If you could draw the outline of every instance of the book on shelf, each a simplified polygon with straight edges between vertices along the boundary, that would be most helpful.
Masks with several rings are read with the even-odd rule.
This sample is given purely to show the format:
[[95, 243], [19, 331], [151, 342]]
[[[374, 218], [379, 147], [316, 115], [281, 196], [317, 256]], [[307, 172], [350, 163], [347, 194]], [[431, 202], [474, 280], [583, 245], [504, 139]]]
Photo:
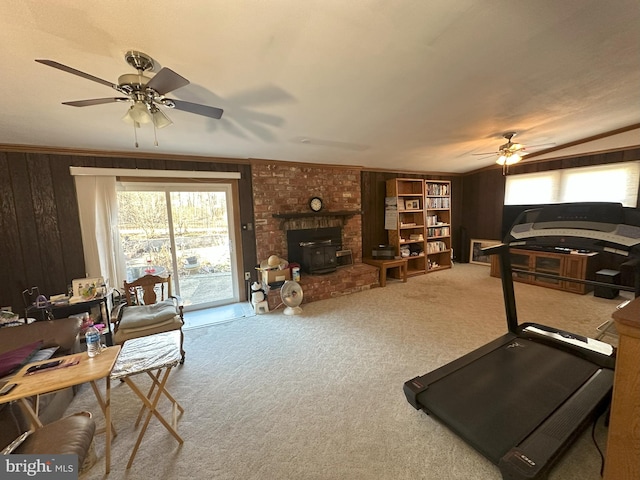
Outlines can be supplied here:
[[444, 226], [440, 227], [430, 227], [427, 229], [427, 233], [428, 237], [440, 237], [449, 236], [450, 234], [450, 227], [448, 226]]
[[432, 242], [428, 242], [427, 245], [427, 252], [428, 254], [432, 253], [436, 253], [449, 250], [445, 242], [439, 241], [434, 241]]
[[426, 187], [427, 191], [427, 195], [440, 196], [446, 196], [450, 195], [449, 190], [451, 184], [445, 183], [429, 183], [427, 180]]
[[433, 226], [438, 224], [438, 219], [437, 215], [427, 215], [426, 218], [427, 226]]
[[427, 198], [427, 208], [436, 209], [446, 209], [450, 208], [450, 199], [447, 197], [437, 197], [433, 198]]

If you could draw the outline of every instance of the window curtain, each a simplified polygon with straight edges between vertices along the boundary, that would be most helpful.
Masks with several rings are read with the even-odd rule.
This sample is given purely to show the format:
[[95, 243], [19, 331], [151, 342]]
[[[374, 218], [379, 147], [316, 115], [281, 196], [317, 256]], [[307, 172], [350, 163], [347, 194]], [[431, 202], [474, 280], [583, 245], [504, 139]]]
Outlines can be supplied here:
[[511, 175], [506, 178], [504, 205], [524, 205], [569, 202], [618, 202], [627, 207], [637, 208], [638, 189], [640, 181], [640, 161], [634, 161], [584, 167], [580, 167], [524, 174]]
[[124, 255], [119, 241], [118, 222], [118, 210], [116, 190], [116, 176], [75, 175], [75, 180], [79, 211], [86, 272], [89, 277], [103, 277], [108, 287], [119, 288], [126, 278]]

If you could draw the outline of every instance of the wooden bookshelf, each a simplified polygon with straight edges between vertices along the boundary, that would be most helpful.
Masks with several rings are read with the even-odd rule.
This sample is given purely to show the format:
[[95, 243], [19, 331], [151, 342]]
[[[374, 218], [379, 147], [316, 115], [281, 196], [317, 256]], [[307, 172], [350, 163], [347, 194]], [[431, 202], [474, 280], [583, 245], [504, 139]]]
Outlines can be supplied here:
[[[391, 213], [395, 218], [387, 223], [386, 227], [388, 232], [389, 244], [395, 247], [396, 255], [407, 259], [407, 275], [412, 276], [426, 273], [426, 256], [425, 252], [426, 236], [424, 202], [424, 180], [418, 179], [397, 178], [386, 181], [387, 211], [392, 210], [395, 206], [397, 214]], [[396, 204], [389, 206], [389, 201]]]
[[427, 261], [426, 266], [428, 272], [451, 268], [452, 264], [451, 259], [452, 255], [451, 246], [451, 182], [447, 181], [425, 180], [425, 219], [427, 236], [426, 251]]

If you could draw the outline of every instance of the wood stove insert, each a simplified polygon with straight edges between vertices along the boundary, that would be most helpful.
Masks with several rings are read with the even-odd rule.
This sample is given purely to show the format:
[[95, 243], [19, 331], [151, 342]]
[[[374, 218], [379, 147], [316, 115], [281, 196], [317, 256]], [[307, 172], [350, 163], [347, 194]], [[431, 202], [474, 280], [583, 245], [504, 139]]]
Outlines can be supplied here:
[[321, 274], [335, 272], [338, 264], [337, 259], [336, 252], [342, 250], [342, 229], [339, 227], [328, 227], [326, 228], [291, 230], [287, 231], [287, 237], [289, 262], [295, 262], [300, 264], [303, 271], [310, 274]]

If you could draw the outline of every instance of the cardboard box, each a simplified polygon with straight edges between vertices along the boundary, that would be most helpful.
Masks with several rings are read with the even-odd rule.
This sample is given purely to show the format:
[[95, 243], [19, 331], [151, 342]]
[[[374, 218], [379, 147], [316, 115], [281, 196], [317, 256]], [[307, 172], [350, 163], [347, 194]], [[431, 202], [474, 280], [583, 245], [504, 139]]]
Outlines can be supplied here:
[[259, 269], [261, 276], [261, 284], [266, 285], [272, 284], [278, 282], [283, 282], [287, 280], [291, 280], [291, 271], [289, 268], [281, 269]]

